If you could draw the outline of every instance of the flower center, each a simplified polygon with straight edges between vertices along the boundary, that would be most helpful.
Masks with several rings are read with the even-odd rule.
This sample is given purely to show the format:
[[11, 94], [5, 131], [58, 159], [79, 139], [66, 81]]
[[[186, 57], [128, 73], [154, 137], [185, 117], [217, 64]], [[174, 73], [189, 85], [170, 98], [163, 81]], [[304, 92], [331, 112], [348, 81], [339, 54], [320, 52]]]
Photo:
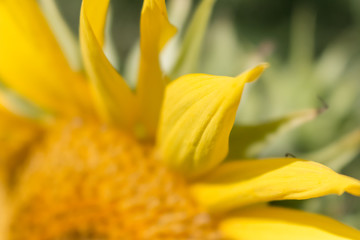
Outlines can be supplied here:
[[124, 133], [99, 124], [85, 123], [79, 120], [56, 127], [48, 135], [41, 145], [37, 146], [29, 159], [29, 163], [23, 173], [15, 193], [14, 210], [10, 233], [11, 239], [21, 240], [42, 239], [102, 239], [219, 239], [215, 220], [194, 202], [188, 191], [187, 184], [182, 177], [175, 174], [160, 164], [153, 156], [153, 146], [142, 144]]

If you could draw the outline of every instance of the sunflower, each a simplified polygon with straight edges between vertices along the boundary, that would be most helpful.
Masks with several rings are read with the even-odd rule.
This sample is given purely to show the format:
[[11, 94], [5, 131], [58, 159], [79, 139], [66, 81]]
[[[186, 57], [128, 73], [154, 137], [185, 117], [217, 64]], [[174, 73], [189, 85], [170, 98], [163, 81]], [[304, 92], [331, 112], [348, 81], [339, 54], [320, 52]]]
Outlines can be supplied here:
[[[140, 39], [141, 54], [136, 92], [132, 91], [111, 64], [103, 52], [105, 20], [109, 1], [83, 0], [80, 21], [80, 43], [85, 72], [73, 70], [50, 29], [35, 0], [0, 0], [0, 30], [1, 125], [2, 150], [1, 154], [0, 233], [2, 239], [181, 239], [360, 239], [359, 231], [323, 216], [267, 205], [270, 200], [303, 199], [347, 192], [360, 196], [360, 181], [338, 174], [326, 167], [314, 162], [293, 158], [256, 159], [223, 161], [228, 154], [229, 137], [245, 83], [256, 80], [269, 65], [261, 64], [235, 77], [227, 77], [202, 74], [189, 74], [170, 82], [161, 69], [159, 55], [166, 42], [177, 32], [169, 22], [164, 0], [145, 0], [141, 14]], [[251, 136], [243, 135], [244, 141]]]

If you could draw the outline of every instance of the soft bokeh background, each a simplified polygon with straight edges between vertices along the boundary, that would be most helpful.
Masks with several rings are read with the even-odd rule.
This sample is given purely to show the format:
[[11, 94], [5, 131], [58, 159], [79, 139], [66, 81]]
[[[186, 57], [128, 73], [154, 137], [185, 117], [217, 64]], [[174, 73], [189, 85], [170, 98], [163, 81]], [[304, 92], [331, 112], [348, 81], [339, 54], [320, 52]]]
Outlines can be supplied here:
[[[254, 0], [218, 0], [215, 5], [205, 38], [196, 71], [201, 72], [234, 76], [248, 67], [267, 60], [272, 66], [261, 79], [247, 88], [239, 110], [237, 123], [253, 124], [279, 117], [296, 110], [318, 107], [326, 103], [330, 108], [313, 121], [280, 136], [262, 152], [259, 156], [282, 156], [288, 151], [301, 159], [313, 152], [322, 149], [360, 128], [360, 0], [276, 0], [272, 1]], [[129, 78], [134, 78], [128, 65], [136, 50], [135, 46], [139, 36], [138, 29], [142, 0], [112, 0], [111, 5], [111, 17], [109, 23], [108, 35], [112, 37], [111, 55], [113, 59], [113, 65], [123, 74]], [[305, 201], [275, 203], [323, 213], [360, 229], [360, 199], [346, 195], [339, 197], [331, 196]], [[335, 153], [343, 151], [346, 156], [336, 166], [338, 171], [360, 179], [360, 133], [356, 131], [352, 142], [353, 146], [349, 152], [344, 151], [345, 146], [333, 145]], [[169, 16], [179, 25], [187, 26], [189, 19], [184, 17], [192, 14], [200, 0], [168, 0]], [[76, 35], [81, 0], [57, 0], [62, 12]], [[327, 157], [333, 153], [328, 151], [321, 156]], [[326, 164], [328, 159], [319, 159]], [[176, 2], [176, 7], [170, 8]], [[179, 31], [180, 35], [185, 32]]]

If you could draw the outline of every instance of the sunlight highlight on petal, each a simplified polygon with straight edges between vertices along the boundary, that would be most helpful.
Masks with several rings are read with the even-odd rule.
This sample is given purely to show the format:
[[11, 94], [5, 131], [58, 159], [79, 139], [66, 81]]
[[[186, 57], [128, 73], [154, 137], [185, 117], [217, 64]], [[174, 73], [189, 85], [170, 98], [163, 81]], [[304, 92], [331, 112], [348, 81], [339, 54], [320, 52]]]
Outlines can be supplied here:
[[215, 76], [202, 74], [194, 74], [186, 75], [173, 82], [167, 87], [162, 112], [157, 141], [161, 156], [165, 164], [174, 169], [189, 177], [193, 177], [205, 173], [221, 162], [225, 157], [228, 151], [228, 142], [230, 131], [234, 123], [236, 111], [238, 106], [245, 83], [255, 80], [267, 66], [267, 64], [262, 64], [246, 72], [235, 78]]
[[341, 240], [360, 239], [360, 233], [359, 231], [334, 220], [328, 217], [310, 213], [302, 212], [298, 210], [289, 209], [278, 207], [258, 207], [243, 209], [237, 213], [225, 220], [220, 224], [220, 228], [225, 237], [230, 239], [249, 240], [290, 240], [305, 240]]
[[239, 207], [256, 203], [276, 200], [297, 199], [305, 199], [323, 196], [329, 194], [341, 194], [345, 192], [360, 196], [360, 181], [337, 173], [330, 169], [318, 163], [299, 159], [285, 158], [276, 158], [278, 159], [246, 160], [226, 163], [219, 167], [202, 180], [192, 186], [192, 192], [195, 197], [202, 205], [207, 207], [210, 211], [217, 212], [222, 212]]

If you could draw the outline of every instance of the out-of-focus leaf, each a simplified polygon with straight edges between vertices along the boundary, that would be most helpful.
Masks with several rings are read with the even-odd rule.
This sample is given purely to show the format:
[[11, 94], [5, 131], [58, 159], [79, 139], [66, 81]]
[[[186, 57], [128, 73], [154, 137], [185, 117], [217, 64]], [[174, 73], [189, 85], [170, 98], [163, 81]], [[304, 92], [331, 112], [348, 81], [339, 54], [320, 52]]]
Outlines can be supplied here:
[[322, 149], [304, 156], [304, 158], [313, 160], [319, 162], [328, 166], [336, 171], [340, 171], [344, 167], [349, 164], [360, 151], [360, 129], [357, 129], [334, 143]]
[[293, 15], [291, 31], [291, 40], [290, 61], [292, 68], [299, 74], [307, 74], [311, 69], [313, 59], [315, 40], [315, 14], [313, 9], [303, 6], [301, 7], [297, 7]]
[[137, 42], [132, 46], [126, 59], [124, 63], [124, 77], [126, 80], [128, 84], [132, 89], [136, 89], [139, 65], [140, 55], [140, 48], [139, 41], [135, 41]]
[[352, 10], [355, 17], [357, 21], [359, 27], [360, 21], [360, 1], [356, 0], [352, 0], [351, 3], [352, 7], [351, 5], [351, 10]]
[[280, 134], [291, 130], [309, 121], [314, 119], [318, 114], [318, 110], [314, 109], [309, 109], [292, 113], [281, 118], [276, 120], [271, 121], [256, 125], [240, 125], [234, 126], [231, 132], [230, 137], [229, 156], [227, 157], [231, 159], [240, 158], [244, 158], [253, 157], [260, 153], [264, 146], [271, 142], [274, 138]]
[[106, 19], [106, 22], [104, 30], [104, 43], [103, 50], [105, 55], [112, 65], [118, 72], [120, 71], [120, 67], [121, 61], [120, 57], [117, 53], [116, 47], [113, 36], [112, 35], [111, 29], [113, 28], [113, 20], [114, 16], [111, 5], [109, 5], [108, 12]]
[[[251, 46], [245, 45], [245, 43], [239, 43], [239, 39], [237, 37], [236, 29], [230, 19], [227, 18], [223, 19], [215, 20], [211, 27], [209, 30], [209, 37], [206, 39], [208, 48], [212, 51], [206, 51], [205, 56], [201, 58], [201, 62], [200, 67], [201, 71], [207, 72], [212, 74], [221, 75], [227, 75], [232, 76], [237, 74], [241, 68], [245, 66], [244, 62], [249, 63], [249, 49], [254, 48]], [[255, 65], [265, 60], [255, 62], [251, 65]], [[246, 48], [247, 53], [246, 51], [242, 48]], [[233, 64], [229, 64], [230, 61]]]
[[169, 2], [168, 8], [168, 12], [169, 18], [172, 24], [178, 28], [178, 29], [183, 27], [189, 14], [190, 13], [193, 2], [193, 0], [173, 0]]
[[358, 44], [358, 31], [354, 29], [350, 29], [341, 34], [339, 38], [326, 48], [314, 66], [314, 70], [315, 78], [320, 80], [322, 84], [320, 85], [321, 91], [336, 83], [339, 79], [344, 77], [344, 74], [349, 66], [349, 62], [353, 61], [352, 57], [356, 54], [355, 50]]
[[179, 57], [170, 75], [171, 79], [175, 79], [180, 76], [186, 74], [195, 72], [199, 58], [203, 41], [208, 24], [211, 13], [215, 2], [215, 0], [203, 0], [197, 8], [186, 32], [181, 48]]
[[192, 7], [193, 0], [173, 0], [169, 2], [168, 9], [169, 20], [178, 30], [177, 34], [171, 39], [169, 41], [162, 51], [160, 56], [161, 58], [161, 65], [164, 71], [168, 73], [172, 70], [179, 54], [181, 46], [182, 34], [184, 31], [184, 25], [191, 11]]
[[360, 213], [358, 212], [354, 214], [348, 214], [344, 216], [344, 220], [346, 224], [347, 223], [353, 225], [354, 227], [359, 229], [360, 227], [360, 220], [359, 222], [360, 217]]

